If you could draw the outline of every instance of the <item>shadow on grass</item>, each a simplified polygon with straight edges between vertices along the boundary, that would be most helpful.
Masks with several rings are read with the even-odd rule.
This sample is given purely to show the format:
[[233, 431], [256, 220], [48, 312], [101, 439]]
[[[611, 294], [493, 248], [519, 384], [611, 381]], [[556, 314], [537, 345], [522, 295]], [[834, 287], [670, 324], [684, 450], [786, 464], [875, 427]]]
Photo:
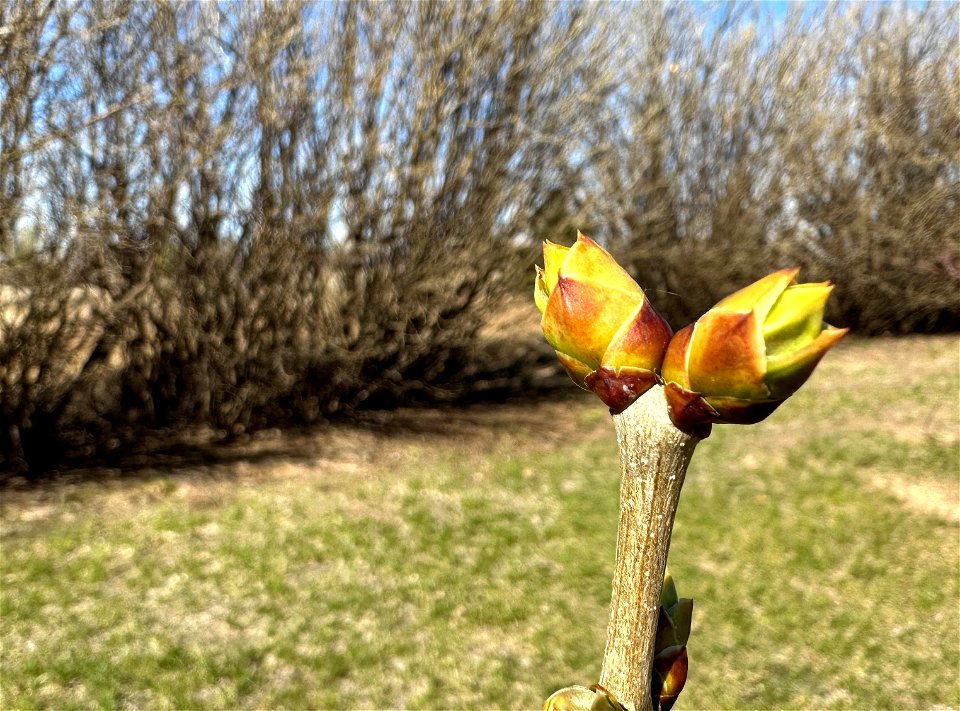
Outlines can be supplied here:
[[77, 484], [93, 481], [108, 482], [146, 480], [162, 477], [195, 476], [201, 475], [215, 479], [223, 479], [232, 465], [242, 462], [257, 464], [280, 460], [289, 461], [306, 461], [316, 454], [292, 441], [279, 440], [253, 447], [234, 438], [228, 439], [211, 432], [192, 432], [187, 440], [187, 436], [163, 432], [148, 432], [140, 439], [120, 446], [110, 452], [90, 456], [68, 453], [59, 458], [56, 468], [27, 477], [17, 476], [0, 479], [0, 491], [49, 489], [66, 484]]
[[475, 434], [480, 429], [501, 432], [514, 431], [518, 428], [536, 428], [537, 422], [535, 411], [546, 405], [572, 404], [582, 399], [584, 393], [571, 385], [565, 375], [563, 380], [546, 388], [524, 393], [511, 392], [488, 398], [465, 400], [455, 403], [416, 403], [393, 409], [358, 410], [347, 414], [336, 422], [334, 426], [345, 426], [374, 433], [387, 438], [400, 438], [416, 436], [456, 437]]
[[92, 482], [144, 481], [157, 478], [198, 477], [221, 480], [233, 477], [235, 464], [264, 465], [277, 462], [306, 463], [348, 447], [351, 432], [387, 440], [422, 438], [455, 439], [521, 431], [535, 426], [537, 417], [530, 412], [547, 404], [562, 407], [577, 400], [582, 393], [571, 387], [564, 376], [549, 378], [536, 389], [523, 393], [508, 390], [494, 391], [448, 403], [414, 402], [392, 408], [351, 410], [312, 424], [260, 429], [248, 432], [230, 433], [204, 428], [129, 431], [111, 450], [91, 453], [80, 450], [56, 452], [50, 455], [56, 466], [29, 476], [0, 476], [0, 491], [52, 489], [65, 484]]

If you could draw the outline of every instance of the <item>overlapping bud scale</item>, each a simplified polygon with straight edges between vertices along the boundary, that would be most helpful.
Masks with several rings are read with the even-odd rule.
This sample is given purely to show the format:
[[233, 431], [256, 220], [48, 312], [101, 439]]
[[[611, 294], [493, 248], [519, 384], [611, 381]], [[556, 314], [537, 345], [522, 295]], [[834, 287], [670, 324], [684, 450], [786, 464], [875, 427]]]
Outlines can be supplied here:
[[620, 413], [657, 382], [657, 372], [672, 333], [668, 324], [655, 310], [639, 286], [613, 258], [590, 238], [578, 233], [577, 242], [570, 248], [544, 242], [544, 269], [537, 269], [535, 300], [543, 315], [541, 323], [546, 340], [555, 350], [562, 365], [576, 384], [597, 394], [613, 413]]
[[824, 308], [833, 286], [828, 283], [795, 284], [798, 269], [785, 269], [771, 274], [723, 299], [695, 322], [674, 334], [662, 365], [662, 375], [672, 420], [678, 428], [703, 436], [711, 423], [751, 424], [763, 420], [806, 381], [821, 358], [847, 331], [823, 323]]

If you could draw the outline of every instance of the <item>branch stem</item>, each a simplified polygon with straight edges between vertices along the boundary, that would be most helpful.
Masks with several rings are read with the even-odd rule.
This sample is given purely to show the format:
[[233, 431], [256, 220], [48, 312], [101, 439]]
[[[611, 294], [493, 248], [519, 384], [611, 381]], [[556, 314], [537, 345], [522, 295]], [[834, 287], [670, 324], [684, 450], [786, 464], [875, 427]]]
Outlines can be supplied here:
[[686, 470], [699, 439], [681, 432], [670, 422], [662, 387], [657, 384], [622, 413], [614, 416], [621, 461], [621, 497], [617, 547], [608, 628], [600, 684], [613, 693], [620, 702], [637, 711], [649, 711], [651, 672], [661, 591], [674, 519]]

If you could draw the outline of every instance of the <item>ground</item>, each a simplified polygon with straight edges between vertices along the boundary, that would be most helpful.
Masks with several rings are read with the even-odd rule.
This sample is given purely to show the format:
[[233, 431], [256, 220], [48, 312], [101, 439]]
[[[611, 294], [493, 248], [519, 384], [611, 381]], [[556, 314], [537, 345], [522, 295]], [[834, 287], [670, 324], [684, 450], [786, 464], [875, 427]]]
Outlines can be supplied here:
[[[76, 472], [42, 487], [2, 492], [0, 632], [2, 708], [534, 708], [561, 685], [595, 682], [602, 654], [616, 529], [617, 457], [612, 422], [601, 404], [571, 386], [569, 397], [555, 401], [372, 415], [363, 423], [294, 436], [271, 432], [219, 452], [213, 462], [158, 458], [119, 472]], [[805, 708], [960, 708], [958, 430], [958, 338], [944, 337], [847, 342], [829, 354], [809, 384], [767, 421], [754, 427], [718, 427], [696, 452], [683, 492], [669, 561], [682, 595], [695, 598], [689, 681], [676, 709]]]

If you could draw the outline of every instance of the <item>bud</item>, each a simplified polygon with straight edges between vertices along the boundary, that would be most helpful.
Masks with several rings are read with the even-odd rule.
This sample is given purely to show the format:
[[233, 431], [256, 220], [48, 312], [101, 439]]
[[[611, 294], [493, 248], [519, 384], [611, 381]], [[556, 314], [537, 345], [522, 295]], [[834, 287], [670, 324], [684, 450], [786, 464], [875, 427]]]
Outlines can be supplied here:
[[763, 420], [806, 381], [821, 358], [847, 331], [823, 323], [824, 305], [833, 287], [829, 282], [802, 284], [793, 283], [799, 269], [786, 269], [771, 274], [723, 299], [694, 323], [680, 330], [672, 339], [664, 359], [662, 371], [671, 418], [678, 428], [702, 437], [709, 433], [709, 423], [751, 424]]
[[546, 340], [554, 348], [563, 367], [578, 386], [596, 393], [614, 414], [621, 412], [657, 382], [656, 374], [672, 334], [670, 327], [652, 306], [639, 286], [613, 258], [590, 238], [578, 233], [577, 242], [569, 248], [544, 241], [544, 269], [537, 269], [534, 297], [537, 305], [543, 315], [541, 323]]
[[659, 711], [670, 711], [675, 703], [685, 684], [688, 672], [688, 656], [685, 646], [676, 646], [665, 649], [654, 657], [652, 681], [652, 694], [655, 695]]
[[679, 598], [672, 576], [666, 570], [661, 596], [651, 678], [651, 702], [654, 709], [660, 711], [670, 711], [685, 684], [688, 670], [688, 658], [686, 646], [690, 633], [692, 617], [693, 601], [687, 598]]
[[558, 690], [549, 696], [543, 705], [543, 711], [589, 711], [596, 696], [595, 691], [583, 686], [575, 685]]
[[564, 688], [552, 694], [546, 701], [543, 707], [543, 711], [627, 711], [626, 707], [618, 701], [614, 695], [598, 684], [594, 684], [589, 688], [577, 685]]

